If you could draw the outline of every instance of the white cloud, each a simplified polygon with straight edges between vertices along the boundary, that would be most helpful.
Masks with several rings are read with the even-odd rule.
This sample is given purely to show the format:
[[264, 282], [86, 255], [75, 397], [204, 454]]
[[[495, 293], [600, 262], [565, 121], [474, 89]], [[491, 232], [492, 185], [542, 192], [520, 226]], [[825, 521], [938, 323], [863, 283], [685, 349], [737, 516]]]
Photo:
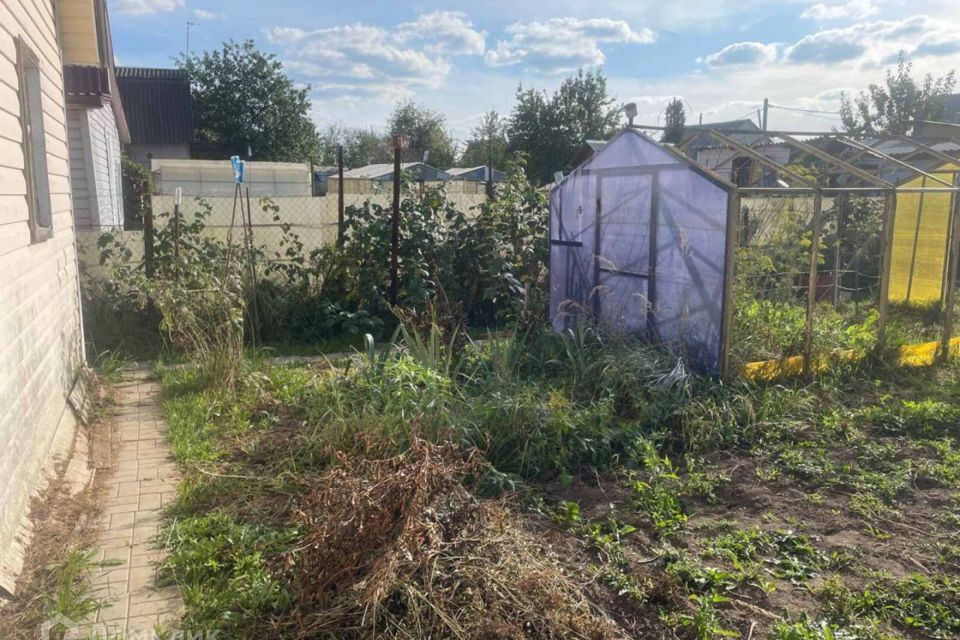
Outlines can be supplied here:
[[768, 44], [757, 42], [739, 42], [727, 46], [716, 52], [705, 57], [704, 61], [708, 66], [713, 68], [734, 65], [760, 64], [774, 61], [777, 56], [777, 46], [773, 44]]
[[932, 19], [925, 15], [917, 15], [900, 20], [882, 20], [858, 23], [844, 28], [827, 29], [804, 37], [785, 51], [784, 58], [786, 62], [831, 64], [843, 62], [856, 62], [865, 67], [877, 67], [896, 60], [899, 51], [921, 55], [947, 55], [957, 50], [958, 32], [942, 21]]
[[882, 20], [858, 23], [844, 27], [824, 29], [807, 35], [790, 44], [753, 42], [738, 42], [727, 46], [697, 61], [713, 69], [725, 67], [771, 65], [777, 68], [787, 65], [844, 65], [859, 68], [875, 68], [896, 62], [899, 52], [903, 51], [908, 57], [935, 56], [943, 57], [960, 52], [960, 30], [942, 21], [934, 20], [923, 14], [900, 20]]
[[194, 9], [193, 12], [194, 17], [201, 20], [216, 20], [220, 18], [220, 14], [210, 11], [202, 9]]
[[913, 49], [908, 51], [909, 57], [941, 57], [960, 53], [960, 31], [945, 30], [933, 33], [923, 38], [917, 46]]
[[118, 13], [131, 15], [143, 15], [156, 13], [171, 12], [184, 6], [184, 0], [120, 0], [116, 5], [116, 10]]
[[483, 55], [485, 48], [485, 34], [474, 29], [472, 24], [462, 12], [438, 11], [420, 15], [416, 21], [403, 23], [395, 28], [396, 39], [401, 42], [424, 41], [429, 52], [466, 55]]
[[422, 14], [414, 21], [386, 27], [355, 23], [308, 31], [295, 27], [275, 27], [266, 31], [268, 39], [283, 50], [286, 66], [292, 71], [309, 79], [322, 81], [313, 90], [323, 93], [349, 90], [364, 93], [376, 87], [385, 95], [398, 95], [414, 87], [440, 87], [452, 70], [451, 56], [482, 55], [485, 49], [485, 34], [475, 29], [464, 14], [446, 11]]
[[561, 73], [583, 66], [595, 66], [605, 62], [605, 56], [600, 47], [601, 43], [647, 44], [656, 41], [656, 34], [646, 27], [635, 31], [626, 21], [601, 18], [582, 19], [568, 17], [512, 24], [505, 29], [511, 38], [499, 41], [495, 47], [487, 52], [485, 59], [488, 66], [497, 67], [526, 63], [542, 72]]
[[836, 29], [823, 31], [803, 37], [795, 44], [786, 49], [784, 58], [788, 62], [801, 64], [806, 63], [820, 63], [827, 64], [841, 62], [859, 58], [867, 52], [867, 45], [862, 41], [849, 39], [849, 32], [845, 29]]
[[849, 2], [837, 4], [816, 3], [807, 8], [801, 15], [802, 18], [821, 21], [844, 19], [862, 19], [875, 14], [879, 11], [878, 7], [869, 0], [850, 0]]

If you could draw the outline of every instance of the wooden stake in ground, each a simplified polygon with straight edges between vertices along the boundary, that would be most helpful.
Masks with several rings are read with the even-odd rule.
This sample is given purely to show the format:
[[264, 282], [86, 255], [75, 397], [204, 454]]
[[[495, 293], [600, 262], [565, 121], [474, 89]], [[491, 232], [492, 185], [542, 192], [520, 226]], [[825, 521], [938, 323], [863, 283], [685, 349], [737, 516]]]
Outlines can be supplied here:
[[399, 244], [400, 222], [400, 200], [401, 160], [405, 139], [402, 134], [394, 134], [393, 138], [394, 156], [393, 187], [393, 195], [390, 240], [390, 270], [389, 299], [391, 304], [397, 304], [399, 288]]

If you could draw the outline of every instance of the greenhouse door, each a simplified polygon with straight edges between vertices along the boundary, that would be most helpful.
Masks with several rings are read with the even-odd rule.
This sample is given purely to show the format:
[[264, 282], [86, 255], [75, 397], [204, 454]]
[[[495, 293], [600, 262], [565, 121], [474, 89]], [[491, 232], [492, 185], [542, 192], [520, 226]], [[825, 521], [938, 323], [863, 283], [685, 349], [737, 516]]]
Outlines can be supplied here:
[[597, 208], [595, 237], [594, 312], [597, 318], [607, 325], [630, 334], [644, 334], [649, 340], [657, 337], [653, 308], [655, 300], [655, 253], [650, 248], [656, 246], [657, 179], [654, 172], [621, 169], [616, 171], [597, 175]]

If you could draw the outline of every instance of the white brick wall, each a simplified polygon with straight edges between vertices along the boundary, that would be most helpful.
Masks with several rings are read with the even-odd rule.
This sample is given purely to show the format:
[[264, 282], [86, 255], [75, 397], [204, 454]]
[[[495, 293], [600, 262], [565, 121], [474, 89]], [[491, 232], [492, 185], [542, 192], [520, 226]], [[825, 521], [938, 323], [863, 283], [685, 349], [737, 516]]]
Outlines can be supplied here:
[[[82, 347], [66, 126], [62, 81], [62, 63], [58, 47], [52, 4], [27, 0], [1, 0], [0, 5], [0, 274], [0, 407], [0, 525], [0, 586], [9, 591], [19, 563], [17, 534], [22, 518], [28, 509], [30, 496], [48, 459], [58, 424], [68, 412], [65, 402], [82, 359]], [[16, 62], [15, 38], [21, 34], [40, 59], [45, 134], [54, 236], [45, 242], [30, 244]]]

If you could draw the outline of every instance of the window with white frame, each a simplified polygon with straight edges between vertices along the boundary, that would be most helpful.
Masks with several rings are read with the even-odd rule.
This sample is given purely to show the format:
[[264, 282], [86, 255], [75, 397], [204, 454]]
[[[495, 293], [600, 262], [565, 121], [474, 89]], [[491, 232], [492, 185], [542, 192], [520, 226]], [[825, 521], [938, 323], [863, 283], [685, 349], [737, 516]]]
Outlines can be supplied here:
[[20, 112], [24, 157], [24, 170], [26, 181], [30, 228], [32, 241], [37, 242], [43, 241], [52, 236], [52, 215], [45, 142], [40, 63], [39, 59], [22, 37], [17, 37], [17, 66], [19, 89]]

